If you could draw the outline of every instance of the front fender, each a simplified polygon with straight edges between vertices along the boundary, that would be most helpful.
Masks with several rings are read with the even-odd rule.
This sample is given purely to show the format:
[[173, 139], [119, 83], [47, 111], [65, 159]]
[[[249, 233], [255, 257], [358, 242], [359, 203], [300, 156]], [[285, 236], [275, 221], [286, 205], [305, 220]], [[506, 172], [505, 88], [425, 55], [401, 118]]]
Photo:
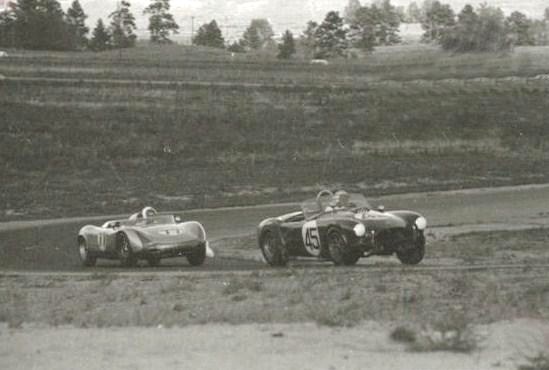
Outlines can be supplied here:
[[257, 237], [260, 238], [264, 231], [272, 229], [274, 225], [274, 227], [278, 227], [278, 226], [280, 222], [275, 218], [270, 218], [263, 220], [258, 226], [256, 231], [257, 233]]
[[182, 224], [181, 225], [185, 231], [190, 233], [196, 237], [196, 239], [205, 243], [206, 252], [206, 256], [210, 258], [215, 257], [215, 253], [211, 247], [207, 239], [206, 231], [202, 224], [196, 221], [189, 221]]
[[258, 244], [260, 245], [263, 234], [267, 231], [271, 231], [272, 232], [278, 237], [281, 242], [283, 242], [283, 237], [281, 233], [280, 226], [280, 221], [275, 218], [270, 218], [265, 220], [260, 223], [257, 229], [257, 236]]
[[202, 224], [196, 221], [190, 221], [180, 224], [179, 227], [181, 228], [188, 234], [193, 237], [197, 240], [201, 242], [206, 242], [207, 239], [206, 232]]
[[412, 227], [415, 223], [416, 220], [420, 217], [422, 217], [422, 215], [416, 212], [408, 211], [390, 211], [392, 212], [388, 212], [404, 220], [406, 223], [408, 227]]
[[349, 245], [358, 245], [360, 242], [360, 238], [356, 235], [354, 231], [354, 227], [358, 224], [363, 223], [357, 220], [343, 220], [345, 221], [340, 221], [336, 223], [332, 224], [325, 228], [325, 233], [321, 233], [321, 237], [323, 241], [322, 245], [327, 247], [328, 243], [328, 234], [333, 230], [337, 230], [342, 233], [346, 240]]

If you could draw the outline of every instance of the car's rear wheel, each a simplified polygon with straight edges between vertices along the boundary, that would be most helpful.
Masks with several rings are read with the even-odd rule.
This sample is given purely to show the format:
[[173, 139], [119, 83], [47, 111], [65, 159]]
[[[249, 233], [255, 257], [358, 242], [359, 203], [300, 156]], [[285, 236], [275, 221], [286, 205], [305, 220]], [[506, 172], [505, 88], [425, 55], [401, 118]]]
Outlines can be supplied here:
[[202, 244], [193, 251], [189, 256], [188, 254], [187, 259], [190, 265], [195, 266], [199, 266], [203, 264], [205, 260], [206, 256], [206, 245]]
[[120, 261], [122, 266], [127, 267], [133, 267], [137, 265], [138, 260], [132, 251], [130, 243], [128, 238], [125, 233], [119, 233], [117, 236], [117, 247], [118, 257]]
[[424, 257], [425, 253], [425, 244], [420, 242], [416, 243], [412, 241], [406, 241], [398, 248], [396, 253], [398, 258], [403, 264], [408, 265], [416, 265], [420, 263]]
[[149, 256], [148, 258], [147, 256], [147, 261], [148, 265], [152, 267], [156, 267], [160, 265], [161, 259], [160, 257], [154, 256]]
[[286, 250], [277, 236], [271, 231], [269, 230], [262, 233], [260, 240], [260, 248], [265, 259], [268, 264], [272, 266], [286, 266], [289, 260], [288, 254]]
[[94, 256], [90, 255], [89, 249], [86, 241], [84, 237], [79, 237], [78, 240], [79, 253], [82, 264], [86, 267], [92, 267], [96, 265], [97, 258]]
[[335, 265], [343, 265], [347, 266], [356, 264], [362, 255], [362, 253], [358, 250], [349, 246], [347, 241], [345, 237], [340, 230], [336, 229], [331, 229], [328, 234], [328, 248], [331, 258]]

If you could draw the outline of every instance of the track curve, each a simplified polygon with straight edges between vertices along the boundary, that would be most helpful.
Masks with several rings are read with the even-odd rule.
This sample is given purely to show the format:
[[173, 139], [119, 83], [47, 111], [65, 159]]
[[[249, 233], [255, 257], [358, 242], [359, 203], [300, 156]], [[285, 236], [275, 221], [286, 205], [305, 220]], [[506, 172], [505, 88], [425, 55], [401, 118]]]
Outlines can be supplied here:
[[[224, 250], [227, 239], [253, 234], [259, 221], [264, 218], [295, 210], [297, 204], [278, 204], [261, 206], [198, 210], [184, 212], [186, 218], [198, 220], [205, 225], [209, 237], [218, 253], [218, 258], [208, 260], [203, 267], [195, 268], [189, 266], [184, 259], [163, 260], [160, 268], [150, 268], [142, 266], [130, 271], [120, 268], [116, 262], [103, 261], [93, 269], [84, 269], [79, 262], [75, 240], [79, 228], [88, 223], [99, 223], [112, 217], [100, 217], [0, 223], [0, 273], [103, 273], [189, 273], [227, 271], [272, 270], [261, 262], [254, 246], [246, 246], [251, 258], [237, 258]], [[428, 238], [435, 240], [462, 233], [501, 230], [519, 230], [549, 226], [549, 184], [510, 187], [474, 189], [467, 190], [409, 194], [382, 197], [373, 200], [373, 204], [383, 204], [389, 209], [412, 209], [423, 213], [431, 222]], [[429, 265], [428, 258], [422, 266], [414, 267], [414, 271], [441, 268], [453, 269], [504, 268], [527, 268], [527, 265], [459, 266]], [[365, 259], [356, 268], [374, 271], [379, 268], [406, 269], [390, 259], [380, 267]], [[293, 265], [305, 268], [326, 269], [323, 263], [297, 261]]]

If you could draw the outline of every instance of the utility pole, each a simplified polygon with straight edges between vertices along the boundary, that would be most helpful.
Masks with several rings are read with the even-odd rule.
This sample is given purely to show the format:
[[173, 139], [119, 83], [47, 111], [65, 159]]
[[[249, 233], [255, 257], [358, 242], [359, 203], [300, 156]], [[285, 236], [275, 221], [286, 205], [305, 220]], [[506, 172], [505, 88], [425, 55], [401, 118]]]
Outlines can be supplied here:
[[193, 43], [194, 35], [194, 21], [195, 17], [193, 16], [191, 16], [191, 45], [193, 45], [194, 41]]
[[[122, 28], [122, 24], [120, 15], [121, 5], [120, 0], [118, 0], [117, 3], [117, 7], [118, 17], [119, 27]], [[118, 44], [119, 50], [119, 60], [123, 59], [122, 58], [122, 47], [119, 45]]]

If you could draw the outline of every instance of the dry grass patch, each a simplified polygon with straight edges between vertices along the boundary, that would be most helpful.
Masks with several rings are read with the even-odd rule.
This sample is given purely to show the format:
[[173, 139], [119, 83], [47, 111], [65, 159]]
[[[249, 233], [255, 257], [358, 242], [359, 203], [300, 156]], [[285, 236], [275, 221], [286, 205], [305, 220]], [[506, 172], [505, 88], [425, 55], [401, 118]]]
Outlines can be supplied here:
[[391, 339], [397, 342], [402, 343], [410, 344], [416, 342], [417, 336], [416, 331], [408, 327], [404, 326], [399, 326], [393, 330], [390, 335]]
[[529, 357], [526, 359], [528, 363], [524, 365], [519, 366], [518, 370], [549, 370], [549, 353], [547, 352], [540, 352], [537, 356], [531, 357]]
[[472, 326], [462, 313], [451, 312], [446, 318], [426, 326], [421, 330], [417, 330], [407, 326], [399, 326], [392, 331], [390, 335], [391, 339], [397, 342], [406, 344], [411, 351], [420, 352], [448, 351], [453, 352], [468, 353], [477, 349], [479, 345], [479, 339], [474, 332]]

